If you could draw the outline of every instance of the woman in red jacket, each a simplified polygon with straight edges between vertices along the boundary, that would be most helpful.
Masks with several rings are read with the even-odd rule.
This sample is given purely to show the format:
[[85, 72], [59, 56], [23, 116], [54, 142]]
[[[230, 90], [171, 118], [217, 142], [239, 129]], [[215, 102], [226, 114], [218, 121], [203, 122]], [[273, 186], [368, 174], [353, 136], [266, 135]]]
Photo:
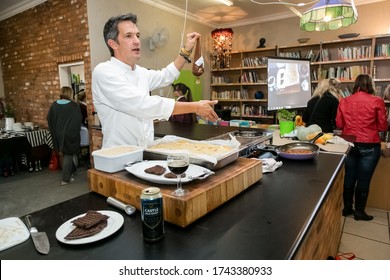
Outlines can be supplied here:
[[[372, 220], [373, 216], [365, 214], [365, 208], [369, 191], [370, 182], [381, 154], [379, 132], [386, 131], [387, 127], [385, 104], [383, 99], [374, 95], [375, 91], [375, 87], [372, 78], [366, 74], [361, 74], [356, 78], [353, 90], [352, 95], [340, 100], [336, 120], [337, 127], [341, 128], [344, 135], [352, 135], [356, 137], [354, 144], [347, 156], [345, 164], [344, 193], [343, 191], [344, 208], [342, 212], [343, 216], [354, 214], [355, 220]], [[353, 198], [355, 194], [355, 212], [353, 209]]]

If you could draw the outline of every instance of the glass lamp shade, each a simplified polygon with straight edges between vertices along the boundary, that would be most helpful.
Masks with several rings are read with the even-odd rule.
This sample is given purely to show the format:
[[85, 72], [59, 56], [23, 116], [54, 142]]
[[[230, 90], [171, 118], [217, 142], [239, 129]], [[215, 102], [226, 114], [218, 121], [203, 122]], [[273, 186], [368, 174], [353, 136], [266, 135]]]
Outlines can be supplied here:
[[227, 51], [231, 51], [232, 44], [233, 30], [230, 28], [225, 28], [221, 29], [216, 29], [212, 31], [213, 45], [215, 51], [221, 51], [225, 52]]
[[230, 28], [225, 28], [221, 29], [216, 29], [212, 31], [213, 53], [213, 68], [221, 68], [230, 67], [230, 54], [232, 50], [232, 46], [233, 30]]
[[352, 4], [342, 0], [321, 0], [306, 12], [301, 16], [300, 25], [300, 29], [308, 31], [316, 31], [335, 30], [339, 28], [348, 26], [356, 22], [358, 18], [357, 12], [355, 6]]

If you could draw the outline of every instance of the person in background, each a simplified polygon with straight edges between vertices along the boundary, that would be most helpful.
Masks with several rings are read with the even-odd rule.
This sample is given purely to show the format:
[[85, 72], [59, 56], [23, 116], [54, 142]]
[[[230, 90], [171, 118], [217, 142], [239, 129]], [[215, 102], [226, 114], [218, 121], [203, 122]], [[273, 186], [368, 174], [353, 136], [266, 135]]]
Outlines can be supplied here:
[[[385, 99], [383, 100], [390, 101], [390, 83], [385, 89], [383, 97]], [[388, 120], [387, 118], [388, 124], [388, 131], [390, 131], [390, 114], [388, 114]]]
[[[369, 191], [370, 182], [380, 157], [381, 153], [380, 139], [379, 132], [387, 130], [387, 125], [385, 104], [383, 99], [375, 95], [375, 85], [370, 75], [362, 74], [357, 77], [352, 91], [352, 95], [340, 100], [336, 118], [336, 124], [342, 131], [346, 135], [354, 135], [356, 139], [353, 146], [347, 155], [345, 166], [344, 189], [343, 193], [344, 207], [342, 211], [343, 216], [354, 215], [355, 220], [372, 220], [373, 216], [366, 214], [365, 209]], [[355, 198], [354, 205], [356, 210], [353, 210], [353, 198]]]
[[149, 70], [136, 64], [141, 57], [141, 45], [140, 34], [137, 24], [137, 16], [131, 13], [110, 18], [106, 23], [103, 32], [105, 42], [111, 54], [111, 60], [99, 64], [94, 68], [92, 76], [92, 88], [94, 108], [98, 114], [102, 126], [103, 140], [103, 148], [121, 145], [136, 145], [145, 147], [154, 141], [154, 127], [153, 120], [158, 119], [168, 120], [171, 115], [195, 113], [211, 121], [215, 121], [219, 118], [212, 107], [217, 101], [204, 100], [196, 102], [177, 102], [173, 99], [149, 94], [150, 91], [172, 84], [178, 77], [182, 68], [186, 62], [190, 62], [190, 55], [200, 34], [193, 32], [188, 34], [185, 44], [176, 58], [167, 67], [160, 70]]
[[82, 115], [82, 122], [84, 126], [88, 126], [88, 120], [87, 109], [87, 105], [85, 101], [86, 99], [86, 94], [84, 89], [81, 89], [77, 95], [77, 102], [80, 108]]
[[306, 124], [307, 127], [313, 124], [316, 124], [321, 127], [322, 131], [326, 133], [332, 133], [336, 126], [336, 121], [337, 109], [339, 104], [340, 94], [340, 82], [337, 80], [332, 78], [330, 79], [325, 79], [320, 82], [314, 92], [312, 98], [308, 101], [307, 106], [303, 114], [302, 119]]
[[387, 85], [384, 91], [383, 96], [384, 100], [390, 101], [390, 84], [388, 85]]
[[[173, 88], [173, 92], [177, 102], [191, 102], [193, 101], [192, 96], [191, 89], [184, 84], [182, 83], [172, 84]], [[195, 118], [194, 114], [190, 113], [186, 114], [184, 114], [172, 115], [169, 119], [169, 121], [183, 123], [193, 123], [195, 122]]]
[[65, 86], [61, 88], [60, 99], [52, 103], [47, 115], [47, 119], [50, 132], [52, 136], [54, 148], [56, 152], [60, 153], [62, 160], [62, 180], [61, 185], [64, 186], [74, 181], [74, 176], [77, 169], [77, 163], [76, 161], [80, 147], [80, 132], [82, 121], [82, 116], [80, 108], [77, 103], [72, 100], [73, 92], [73, 88]]

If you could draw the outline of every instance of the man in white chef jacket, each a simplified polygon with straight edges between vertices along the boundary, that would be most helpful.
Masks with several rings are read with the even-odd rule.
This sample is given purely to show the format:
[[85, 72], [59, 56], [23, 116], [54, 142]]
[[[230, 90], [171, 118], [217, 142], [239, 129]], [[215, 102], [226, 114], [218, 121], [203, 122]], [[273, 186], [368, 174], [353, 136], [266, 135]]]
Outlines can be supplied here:
[[219, 117], [211, 107], [218, 102], [205, 100], [195, 102], [177, 102], [173, 99], [156, 96], [150, 96], [149, 91], [170, 85], [180, 75], [179, 71], [189, 59], [192, 50], [200, 34], [194, 32], [188, 34], [185, 45], [172, 63], [160, 70], [149, 70], [136, 64], [141, 56], [141, 45], [137, 23], [137, 17], [134, 13], [110, 18], [104, 26], [104, 38], [111, 54], [111, 59], [96, 66], [92, 75], [92, 83], [93, 103], [102, 125], [103, 141], [102, 149], [119, 145], [136, 145], [145, 147], [154, 140], [154, 132], [153, 119], [164, 119], [168, 120], [171, 115], [190, 113], [195, 113], [212, 122], [216, 121]]

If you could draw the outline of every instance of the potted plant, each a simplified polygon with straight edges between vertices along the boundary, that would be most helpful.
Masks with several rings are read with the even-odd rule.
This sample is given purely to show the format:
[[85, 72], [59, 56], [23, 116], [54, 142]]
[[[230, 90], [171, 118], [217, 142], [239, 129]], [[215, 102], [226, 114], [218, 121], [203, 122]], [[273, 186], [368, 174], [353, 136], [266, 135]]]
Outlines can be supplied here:
[[279, 124], [280, 135], [282, 136], [285, 134], [292, 132], [294, 129], [294, 119], [296, 115], [296, 113], [295, 111], [291, 111], [284, 108], [283, 109], [279, 109], [277, 112], [277, 116]]
[[284, 108], [283, 109], [279, 109], [277, 112], [277, 117], [279, 122], [282, 121], [294, 121], [295, 115], [296, 117], [296, 112], [294, 111], [290, 111]]
[[12, 107], [8, 104], [6, 104], [4, 112], [5, 120], [5, 129], [7, 130], [11, 130], [14, 128], [12, 127], [15, 122], [14, 115], [14, 111]]

